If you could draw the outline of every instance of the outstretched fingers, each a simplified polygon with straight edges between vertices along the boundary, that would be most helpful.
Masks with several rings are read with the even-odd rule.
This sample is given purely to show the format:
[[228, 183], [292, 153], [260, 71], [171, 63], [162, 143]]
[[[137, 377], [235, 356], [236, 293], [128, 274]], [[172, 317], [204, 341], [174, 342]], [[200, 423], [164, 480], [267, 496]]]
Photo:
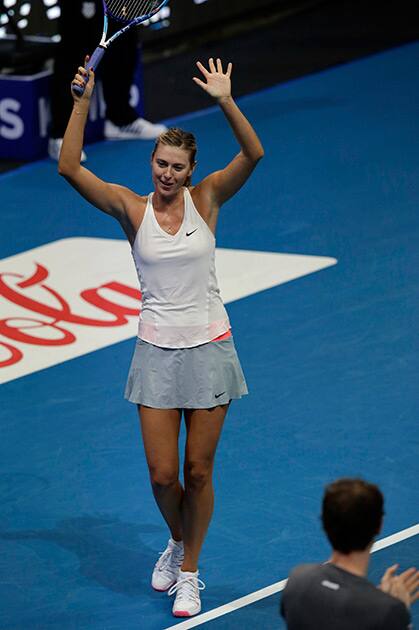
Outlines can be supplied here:
[[199, 60], [196, 64], [199, 69], [206, 79], [212, 75], [210, 74], [214, 74], [218, 73], [230, 77], [232, 72], [233, 64], [229, 61], [226, 72], [224, 72], [222, 60], [219, 58], [217, 58], [215, 63], [213, 58], [209, 58], [208, 63], [209, 71]]
[[202, 78], [193, 77], [194, 82], [198, 85], [211, 96], [216, 99], [221, 99], [231, 96], [231, 83], [230, 76], [232, 69], [232, 64], [229, 62], [226, 73], [225, 71], [224, 73], [223, 64], [220, 58], [216, 58], [215, 62], [213, 57], [208, 60], [208, 69], [199, 61], [197, 61], [197, 66], [203, 76]]
[[207, 89], [207, 84], [198, 78], [197, 77], [193, 77], [193, 81], [198, 85], [205, 90]]
[[225, 74], [226, 76], [230, 78], [232, 71], [232, 64], [230, 61], [228, 64], [226, 72], [224, 72], [222, 61], [219, 57], [216, 61], [217, 68], [217, 72], [221, 74]]
[[[193, 77], [193, 81], [203, 89], [208, 92], [208, 82], [211, 76], [212, 72], [213, 71], [209, 72], [205, 66], [199, 61], [197, 61], [196, 64], [198, 68], [201, 72], [206, 80], [206, 82], [203, 81], [197, 77]], [[211, 58], [209, 61], [209, 66], [211, 71], [211, 61], [213, 67], [213, 61]]]
[[204, 76], [207, 79], [210, 74], [203, 64], [199, 61], [197, 61], [196, 65]]

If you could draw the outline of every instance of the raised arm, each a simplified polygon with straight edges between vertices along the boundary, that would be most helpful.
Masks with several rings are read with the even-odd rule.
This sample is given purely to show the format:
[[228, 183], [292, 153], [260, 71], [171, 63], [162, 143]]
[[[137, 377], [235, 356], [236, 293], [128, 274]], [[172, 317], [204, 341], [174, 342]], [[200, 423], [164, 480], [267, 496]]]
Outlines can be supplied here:
[[[74, 102], [73, 108], [64, 137], [58, 167], [59, 174], [65, 177], [68, 182], [85, 198], [92, 204], [101, 210], [113, 216], [123, 223], [126, 223], [125, 210], [125, 199], [129, 192], [124, 187], [108, 183], [102, 180], [80, 164], [81, 153], [83, 144], [84, 132], [92, 93], [94, 86], [94, 74], [91, 70], [84, 94], [80, 98], [72, 91]], [[82, 84], [82, 77], [88, 73], [83, 67], [79, 67], [78, 72], [73, 80], [74, 84]]]
[[197, 65], [205, 80], [194, 77], [193, 81], [217, 101], [227, 120], [241, 148], [238, 154], [225, 168], [210, 175], [202, 182], [202, 186], [212, 198], [215, 205], [219, 207], [239, 190], [250, 176], [256, 165], [263, 156], [264, 152], [262, 145], [255, 131], [232, 98], [231, 91], [231, 80], [232, 66], [231, 62], [224, 73], [221, 60], [217, 59], [216, 64], [212, 58], [208, 62], [209, 70], [199, 61]]

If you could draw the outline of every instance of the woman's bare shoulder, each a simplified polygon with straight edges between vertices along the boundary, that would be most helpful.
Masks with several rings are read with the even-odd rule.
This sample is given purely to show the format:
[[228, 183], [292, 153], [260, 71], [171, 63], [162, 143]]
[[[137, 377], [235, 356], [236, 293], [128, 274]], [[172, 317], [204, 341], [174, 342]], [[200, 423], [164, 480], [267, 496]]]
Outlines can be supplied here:
[[112, 184], [113, 188], [117, 191], [124, 200], [125, 204], [135, 204], [146, 205], [148, 199], [148, 195], [144, 195], [140, 194], [133, 190], [123, 185], [117, 184]]

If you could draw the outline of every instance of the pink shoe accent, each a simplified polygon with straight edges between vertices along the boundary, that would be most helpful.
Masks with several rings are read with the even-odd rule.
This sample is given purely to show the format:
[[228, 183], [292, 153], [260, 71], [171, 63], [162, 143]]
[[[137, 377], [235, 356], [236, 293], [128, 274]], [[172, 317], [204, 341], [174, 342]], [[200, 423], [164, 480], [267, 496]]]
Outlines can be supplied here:
[[176, 617], [191, 617], [192, 615], [187, 611], [177, 611], [172, 614]]
[[167, 592], [175, 583], [175, 581], [165, 589], [160, 589], [156, 588], [153, 586], [152, 588], [157, 592]]

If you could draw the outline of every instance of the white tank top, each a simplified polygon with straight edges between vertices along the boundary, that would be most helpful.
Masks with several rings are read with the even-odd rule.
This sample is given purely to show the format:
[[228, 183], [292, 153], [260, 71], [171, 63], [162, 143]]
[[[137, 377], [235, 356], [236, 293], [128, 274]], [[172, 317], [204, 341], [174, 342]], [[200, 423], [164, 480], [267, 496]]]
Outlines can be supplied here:
[[138, 275], [142, 296], [142, 305], [139, 322], [138, 337], [157, 346], [168, 348], [185, 348], [192, 347], [211, 341], [229, 330], [230, 326], [229, 319], [221, 298], [216, 277], [215, 262], [215, 238], [208, 226], [195, 208], [189, 190], [184, 187], [184, 216], [179, 231], [174, 235], [168, 234], [160, 226], [155, 215], [152, 203], [153, 192], [149, 195], [144, 216], [132, 247], [132, 252]]

